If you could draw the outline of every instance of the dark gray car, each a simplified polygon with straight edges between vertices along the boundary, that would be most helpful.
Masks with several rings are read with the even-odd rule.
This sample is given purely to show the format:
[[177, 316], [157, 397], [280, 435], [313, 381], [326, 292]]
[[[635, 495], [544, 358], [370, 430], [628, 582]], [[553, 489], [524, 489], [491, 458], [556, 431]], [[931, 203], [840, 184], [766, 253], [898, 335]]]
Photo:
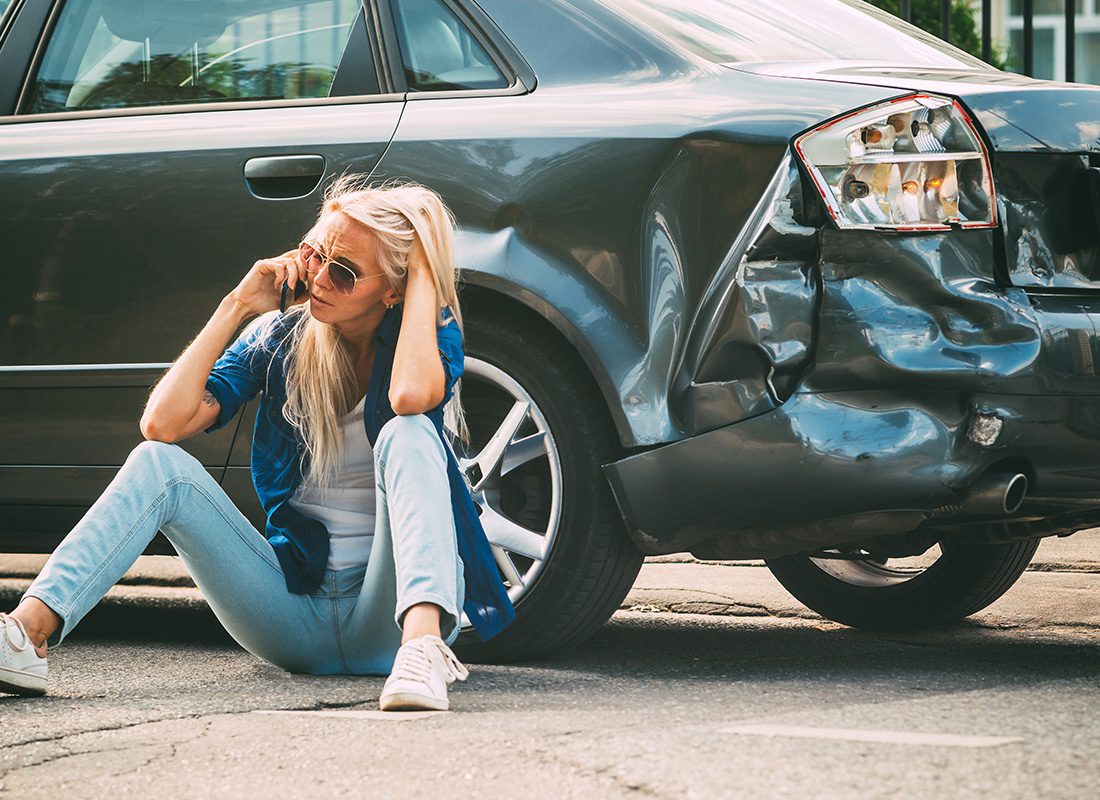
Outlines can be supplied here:
[[[6, 255], [0, 304], [0, 535], [7, 551], [49, 552], [98, 496], [141, 437], [137, 423], [150, 388], [256, 258], [293, 248], [316, 214], [320, 186], [347, 170], [421, 181], [440, 192], [458, 216], [468, 361], [462, 388], [474, 445], [460, 455], [518, 613], [513, 627], [487, 644], [464, 632], [466, 654], [496, 658], [530, 655], [578, 641], [600, 626], [625, 597], [645, 555], [687, 551], [712, 559], [763, 558], [790, 591], [821, 614], [855, 626], [898, 629], [958, 619], [991, 603], [1023, 572], [1041, 536], [1068, 534], [1100, 522], [1100, 260], [1100, 89], [1030, 80], [1000, 72], [856, 0], [257, 0], [0, 0], [0, 223]], [[255, 399], [234, 426], [184, 442], [262, 531], [248, 464]]]

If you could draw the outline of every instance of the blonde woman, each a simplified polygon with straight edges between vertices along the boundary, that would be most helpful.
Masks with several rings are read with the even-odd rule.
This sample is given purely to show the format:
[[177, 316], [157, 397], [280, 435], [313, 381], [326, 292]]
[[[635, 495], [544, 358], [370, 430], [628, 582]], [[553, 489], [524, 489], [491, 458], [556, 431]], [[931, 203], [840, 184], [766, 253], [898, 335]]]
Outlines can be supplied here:
[[[140, 422], [143, 437], [107, 489], [64, 540], [10, 614], [0, 614], [0, 688], [23, 693], [46, 693], [48, 647], [59, 643], [135, 561], [159, 529], [168, 537], [222, 625], [248, 651], [291, 672], [388, 675], [379, 699], [382, 710], [449, 708], [447, 685], [469, 673], [451, 650], [464, 609], [481, 638], [494, 637], [515, 615], [443, 425], [468, 440], [457, 384], [464, 367], [461, 314], [457, 300], [453, 216], [436, 193], [414, 183], [363, 188], [360, 176], [345, 176], [328, 187], [317, 222], [295, 250], [256, 263], [155, 387]], [[200, 432], [220, 429], [258, 392], [261, 396], [252, 443], [252, 476], [267, 519], [263, 535], [251, 525], [201, 464], [176, 443]], [[283, 283], [308, 289], [284, 313], [278, 310]], [[239, 325], [259, 315], [234, 342], [225, 349]]]

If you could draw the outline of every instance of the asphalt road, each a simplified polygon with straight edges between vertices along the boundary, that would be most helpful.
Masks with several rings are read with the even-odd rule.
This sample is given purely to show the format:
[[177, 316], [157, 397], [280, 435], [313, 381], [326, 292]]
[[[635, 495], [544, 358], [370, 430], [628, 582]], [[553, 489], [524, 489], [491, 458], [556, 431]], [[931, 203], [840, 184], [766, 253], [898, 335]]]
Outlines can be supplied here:
[[[920, 634], [871, 635], [773, 607], [761, 568], [677, 563], [649, 563], [626, 607], [597, 636], [578, 649], [534, 664], [472, 664], [468, 682], [452, 684], [450, 714], [384, 715], [375, 710], [383, 678], [297, 676], [271, 667], [236, 647], [202, 605], [160, 593], [187, 589], [129, 587], [130, 594], [93, 612], [65, 644], [51, 652], [51, 695], [33, 699], [0, 696], [0, 798], [168, 796], [267, 797], [672, 797], [833, 798], [1096, 797], [1100, 776], [1100, 637], [1093, 617], [1100, 578], [1088, 566], [1030, 572], [1000, 604], [964, 624]], [[751, 586], [760, 603], [713, 590], [717, 584]], [[1080, 601], [1050, 606], [1051, 590], [1059, 585]], [[690, 606], [701, 592], [710, 604]]]

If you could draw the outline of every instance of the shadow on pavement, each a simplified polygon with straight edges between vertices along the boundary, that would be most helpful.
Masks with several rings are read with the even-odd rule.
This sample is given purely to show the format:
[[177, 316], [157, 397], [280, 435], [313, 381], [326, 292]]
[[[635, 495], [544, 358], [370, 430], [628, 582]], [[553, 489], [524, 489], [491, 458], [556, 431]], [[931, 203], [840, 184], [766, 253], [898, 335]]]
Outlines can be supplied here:
[[1100, 641], [1091, 630], [1073, 635], [1066, 631], [1036, 633], [1034, 629], [995, 629], [968, 622], [921, 632], [898, 634], [870, 633], [828, 624], [740, 618], [701, 623], [699, 618], [661, 616], [659, 625], [645, 619], [651, 615], [619, 615], [613, 623], [572, 653], [540, 662], [544, 668], [562, 667], [610, 677], [664, 678], [763, 682], [805, 681], [826, 672], [844, 684], [878, 680], [926, 682], [940, 674], [952, 676], [952, 684], [982, 688], [1047, 679], [1095, 678], [1100, 675]]
[[[838, 683], [901, 682], [910, 688], [948, 676], [954, 689], [982, 688], [1057, 679], [1096, 678], [1100, 673], [1100, 642], [1094, 631], [1007, 629], [965, 623], [916, 633], [892, 634], [872, 633], [804, 620], [716, 617], [689, 615], [620, 613], [588, 642], [567, 651], [535, 660], [496, 665], [510, 673], [509, 684], [518, 689], [529, 679], [533, 683], [575, 680], [581, 674], [593, 679], [783, 682], [803, 681], [828, 674]], [[115, 606], [95, 608], [65, 641], [144, 642], [237, 646], [209, 610]], [[459, 656], [470, 664], [480, 662], [464, 650]], [[528, 679], [532, 666], [538, 673]]]
[[209, 609], [204, 609], [118, 605], [99, 605], [88, 613], [64, 642], [91, 641], [144, 642], [191, 644], [236, 644]]

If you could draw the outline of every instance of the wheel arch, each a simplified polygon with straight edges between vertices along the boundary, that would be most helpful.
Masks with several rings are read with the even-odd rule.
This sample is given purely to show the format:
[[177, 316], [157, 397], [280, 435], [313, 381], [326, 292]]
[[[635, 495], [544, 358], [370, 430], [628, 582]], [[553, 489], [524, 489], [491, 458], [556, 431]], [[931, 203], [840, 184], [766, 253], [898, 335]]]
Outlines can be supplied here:
[[551, 334], [563, 350], [579, 361], [594, 390], [603, 398], [603, 406], [608, 412], [607, 421], [611, 423], [621, 446], [625, 449], [634, 443], [634, 434], [619, 401], [619, 396], [603, 363], [569, 319], [552, 305], [518, 285], [494, 275], [465, 272], [459, 296], [465, 320], [467, 314], [479, 319], [492, 317], [518, 319], [522, 324], [540, 328]]

